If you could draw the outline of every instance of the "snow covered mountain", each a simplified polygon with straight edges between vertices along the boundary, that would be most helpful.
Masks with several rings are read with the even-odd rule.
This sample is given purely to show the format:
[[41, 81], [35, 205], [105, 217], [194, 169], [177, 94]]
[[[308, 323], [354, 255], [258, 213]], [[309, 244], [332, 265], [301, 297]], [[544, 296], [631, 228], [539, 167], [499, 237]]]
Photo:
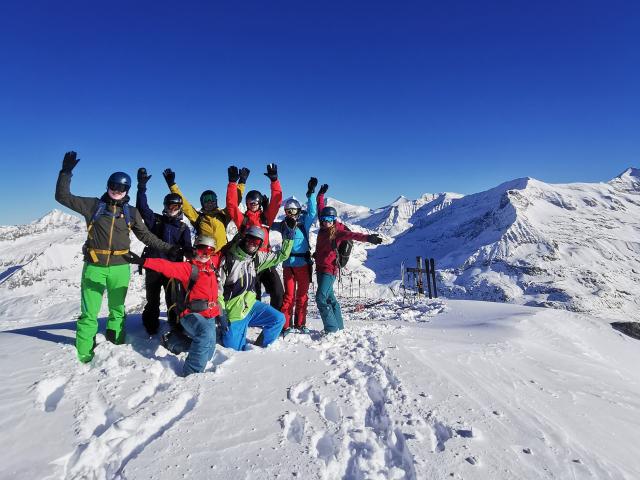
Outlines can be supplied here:
[[470, 298], [560, 308], [614, 317], [640, 319], [640, 178], [638, 169], [629, 169], [608, 183], [551, 185], [529, 178], [512, 180], [487, 191], [453, 200], [449, 206], [419, 220], [391, 244], [381, 246], [371, 252], [365, 264], [377, 272], [377, 281], [389, 282], [399, 277], [399, 266], [402, 261], [414, 266], [416, 256], [435, 257], [444, 295], [451, 298]]
[[356, 222], [359, 226], [393, 237], [397, 236], [407, 230], [417, 222], [438, 211], [448, 206], [452, 200], [463, 197], [462, 195], [451, 193], [441, 193], [437, 194], [425, 194], [416, 200], [410, 200], [403, 196], [398, 197], [394, 202], [387, 206], [372, 211], [370, 215]]

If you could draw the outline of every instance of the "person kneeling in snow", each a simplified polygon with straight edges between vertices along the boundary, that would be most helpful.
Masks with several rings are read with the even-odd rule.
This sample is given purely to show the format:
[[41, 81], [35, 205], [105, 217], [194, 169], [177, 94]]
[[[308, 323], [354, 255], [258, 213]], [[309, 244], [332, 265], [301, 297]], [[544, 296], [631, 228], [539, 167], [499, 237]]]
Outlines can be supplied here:
[[[167, 277], [175, 279], [181, 282], [186, 292], [184, 309], [179, 315], [179, 322], [187, 336], [175, 330], [163, 337], [163, 345], [174, 354], [188, 352], [183, 369], [183, 376], [204, 371], [207, 362], [214, 357], [216, 342], [216, 317], [221, 314], [218, 302], [218, 284], [216, 274], [216, 269], [221, 257], [221, 253], [215, 253], [215, 242], [213, 238], [202, 236], [196, 238], [193, 258], [184, 262], [173, 262], [158, 258], [142, 258], [131, 252], [123, 256], [129, 262], [160, 273]], [[193, 266], [197, 269], [197, 277], [192, 281]]]
[[259, 226], [250, 226], [224, 249], [219, 271], [222, 291], [221, 305], [228, 320], [228, 326], [222, 337], [222, 346], [238, 350], [246, 350], [246, 333], [249, 326], [263, 327], [262, 340], [255, 343], [266, 348], [278, 338], [285, 321], [284, 314], [278, 310], [256, 299], [255, 284], [258, 274], [281, 263], [289, 257], [293, 246], [293, 238], [296, 228], [296, 223], [294, 219], [286, 224], [287, 228], [282, 229], [282, 247], [278, 253], [260, 251], [260, 247], [265, 243], [265, 231]]

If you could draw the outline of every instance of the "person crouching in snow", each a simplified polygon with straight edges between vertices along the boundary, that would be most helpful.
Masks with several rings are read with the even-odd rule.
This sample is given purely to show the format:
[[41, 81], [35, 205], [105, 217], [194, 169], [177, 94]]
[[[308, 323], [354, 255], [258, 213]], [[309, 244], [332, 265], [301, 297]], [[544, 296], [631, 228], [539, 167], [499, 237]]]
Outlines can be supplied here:
[[[157, 272], [181, 282], [186, 292], [184, 309], [179, 315], [179, 322], [184, 330], [184, 335], [175, 330], [163, 337], [163, 345], [174, 354], [188, 352], [183, 369], [183, 376], [204, 371], [207, 362], [214, 357], [216, 342], [216, 317], [220, 315], [220, 307], [218, 301], [218, 284], [216, 274], [216, 269], [221, 257], [221, 253], [215, 253], [215, 242], [213, 238], [201, 236], [196, 238], [193, 258], [184, 262], [173, 262], [158, 258], [142, 258], [131, 252], [123, 256], [128, 261]], [[192, 275], [194, 268], [198, 271], [194, 282]]]
[[256, 299], [255, 284], [257, 276], [262, 272], [277, 265], [287, 259], [291, 253], [296, 225], [295, 219], [287, 224], [282, 233], [282, 247], [279, 253], [259, 251], [265, 240], [265, 232], [260, 226], [250, 226], [223, 250], [224, 255], [221, 261], [219, 271], [222, 294], [220, 302], [228, 321], [228, 328], [222, 335], [222, 346], [240, 351], [246, 349], [246, 333], [249, 326], [263, 327], [262, 340], [255, 343], [266, 348], [278, 338], [285, 321], [284, 314], [270, 305], [264, 304]]
[[323, 323], [325, 333], [334, 333], [344, 328], [340, 306], [333, 291], [333, 286], [339, 269], [337, 255], [337, 251], [340, 243], [349, 240], [378, 244], [382, 243], [382, 238], [376, 234], [367, 234], [345, 230], [337, 220], [337, 212], [333, 207], [325, 206], [319, 214], [320, 228], [317, 238], [314, 256], [316, 261], [317, 277], [316, 303]]

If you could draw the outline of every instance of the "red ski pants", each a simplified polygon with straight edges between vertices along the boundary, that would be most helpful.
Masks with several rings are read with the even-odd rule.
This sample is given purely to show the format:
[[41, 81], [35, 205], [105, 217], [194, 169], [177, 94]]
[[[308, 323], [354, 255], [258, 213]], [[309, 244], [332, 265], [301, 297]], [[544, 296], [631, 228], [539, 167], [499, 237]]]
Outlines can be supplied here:
[[308, 301], [308, 292], [310, 281], [309, 266], [305, 265], [298, 267], [283, 267], [284, 286], [285, 288], [284, 298], [281, 310], [285, 317], [284, 329], [291, 327], [291, 320], [294, 310], [294, 302], [295, 308], [294, 327], [299, 328], [305, 326]]

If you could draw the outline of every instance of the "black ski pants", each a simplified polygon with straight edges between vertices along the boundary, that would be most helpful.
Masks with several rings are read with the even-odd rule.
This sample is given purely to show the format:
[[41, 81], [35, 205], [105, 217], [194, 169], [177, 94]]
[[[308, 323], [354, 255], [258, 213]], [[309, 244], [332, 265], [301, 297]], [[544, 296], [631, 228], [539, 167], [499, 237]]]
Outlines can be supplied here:
[[270, 296], [270, 305], [277, 310], [280, 311], [282, 306], [284, 295], [284, 288], [280, 277], [275, 266], [268, 269], [263, 271], [258, 275], [256, 283], [256, 289], [257, 299], [260, 300], [261, 296], [261, 284], [264, 285], [265, 290]]
[[[167, 285], [170, 280], [160, 273], [150, 270], [145, 270], [145, 278], [146, 298], [147, 302], [142, 313], [142, 318], [143, 324], [148, 334], [152, 335], [157, 333], [159, 329], [160, 301], [160, 292], [164, 288], [165, 295], [165, 301], [168, 307], [170, 302]], [[175, 314], [173, 311], [168, 314], [168, 318], [170, 325], [174, 325], [178, 322]]]

